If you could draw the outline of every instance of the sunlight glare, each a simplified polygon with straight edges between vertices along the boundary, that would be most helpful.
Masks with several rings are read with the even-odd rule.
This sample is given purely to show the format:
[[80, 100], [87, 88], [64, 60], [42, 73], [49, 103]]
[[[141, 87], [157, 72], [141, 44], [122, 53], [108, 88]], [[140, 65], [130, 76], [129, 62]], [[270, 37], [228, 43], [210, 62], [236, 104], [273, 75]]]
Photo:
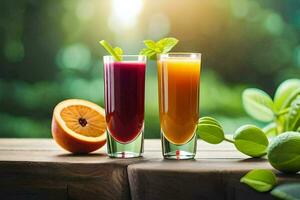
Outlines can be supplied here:
[[142, 9], [143, 4], [142, 0], [113, 0], [112, 3], [112, 15], [110, 20], [109, 21], [110, 27], [114, 30], [116, 26], [118, 27], [127, 28], [131, 28], [136, 24], [138, 15], [139, 15]]

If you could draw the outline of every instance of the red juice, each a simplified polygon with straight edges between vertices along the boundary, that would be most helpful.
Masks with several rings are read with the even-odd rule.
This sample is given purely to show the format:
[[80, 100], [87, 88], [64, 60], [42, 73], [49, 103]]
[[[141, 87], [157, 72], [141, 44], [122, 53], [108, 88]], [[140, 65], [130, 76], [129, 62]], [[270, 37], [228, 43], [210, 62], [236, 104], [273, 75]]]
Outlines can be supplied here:
[[139, 61], [118, 61], [113, 62], [105, 63], [104, 67], [105, 79], [105, 103], [106, 119], [108, 130], [114, 139], [121, 143], [127, 143], [133, 141], [139, 134], [142, 130], [144, 125], [144, 107], [145, 85], [145, 77], [146, 63]]

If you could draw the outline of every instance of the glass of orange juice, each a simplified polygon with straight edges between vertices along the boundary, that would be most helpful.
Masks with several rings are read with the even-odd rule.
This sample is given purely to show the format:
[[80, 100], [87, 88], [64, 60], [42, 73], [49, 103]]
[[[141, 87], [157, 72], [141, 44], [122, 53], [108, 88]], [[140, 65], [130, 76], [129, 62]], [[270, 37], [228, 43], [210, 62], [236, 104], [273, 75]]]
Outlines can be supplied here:
[[197, 143], [196, 130], [197, 124], [199, 117], [199, 94], [201, 59], [201, 53], [168, 53], [158, 55], [158, 78], [159, 100], [159, 106], [160, 122], [162, 145], [163, 157], [169, 159], [193, 159], [196, 153], [196, 147]]

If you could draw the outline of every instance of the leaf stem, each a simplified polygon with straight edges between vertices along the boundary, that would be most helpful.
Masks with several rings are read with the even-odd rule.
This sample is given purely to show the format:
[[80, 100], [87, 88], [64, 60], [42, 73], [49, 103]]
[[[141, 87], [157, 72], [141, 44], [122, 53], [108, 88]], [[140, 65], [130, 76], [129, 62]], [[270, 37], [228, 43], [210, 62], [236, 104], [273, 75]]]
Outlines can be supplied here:
[[282, 110], [277, 113], [275, 113], [276, 117], [278, 117], [282, 115], [284, 115], [288, 113], [290, 109], [290, 107], [286, 108]]
[[116, 61], [120, 61], [122, 60], [120, 56], [116, 53], [112, 47], [107, 41], [103, 40], [102, 40], [99, 42], [108, 52], [109, 53], [113, 56]]
[[234, 143], [234, 140], [224, 137], [224, 140], [231, 143]]

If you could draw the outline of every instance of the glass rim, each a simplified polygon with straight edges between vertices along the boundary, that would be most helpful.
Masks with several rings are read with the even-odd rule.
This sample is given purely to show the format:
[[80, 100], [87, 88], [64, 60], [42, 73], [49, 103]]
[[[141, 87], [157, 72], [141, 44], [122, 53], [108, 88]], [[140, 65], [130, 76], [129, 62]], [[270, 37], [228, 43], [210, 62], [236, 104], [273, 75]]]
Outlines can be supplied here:
[[202, 55], [201, 53], [187, 52], [169, 52], [171, 53], [166, 53], [158, 54], [157, 57], [159, 59], [165, 58], [163, 59], [170, 58], [186, 58], [197, 59], [201, 59], [201, 55]]
[[[142, 57], [147, 58], [147, 56], [143, 55], [122, 55], [122, 57]], [[103, 58], [115, 58], [111, 55], [104, 55]]]

